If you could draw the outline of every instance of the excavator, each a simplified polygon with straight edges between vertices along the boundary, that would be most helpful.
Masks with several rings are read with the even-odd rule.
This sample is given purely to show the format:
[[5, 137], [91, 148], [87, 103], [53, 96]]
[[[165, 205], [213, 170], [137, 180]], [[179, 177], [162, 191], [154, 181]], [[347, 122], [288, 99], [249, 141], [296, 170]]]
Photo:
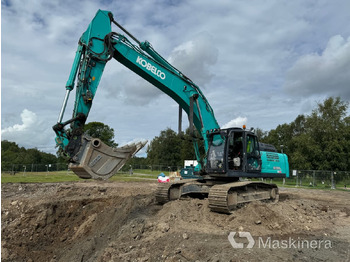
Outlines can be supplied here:
[[[52, 127], [56, 134], [55, 142], [69, 159], [69, 168], [81, 178], [90, 179], [108, 179], [113, 175], [147, 143], [143, 141], [130, 144], [117, 148], [112, 148], [103, 143], [100, 139], [91, 137], [84, 133], [83, 128], [91, 108], [104, 69], [108, 61], [114, 59], [171, 97], [188, 116], [190, 131], [198, 164], [194, 169], [194, 173], [201, 179], [185, 179], [169, 183], [159, 184], [155, 196], [158, 203], [164, 203], [185, 197], [201, 196], [208, 197], [210, 209], [215, 212], [230, 213], [240, 204], [261, 200], [278, 201], [279, 195], [278, 185], [262, 182], [266, 179], [289, 177], [289, 168], [287, 155], [275, 151], [272, 146], [260, 143], [254, 132], [245, 128], [232, 128], [222, 129], [218, 124], [212, 108], [199, 87], [188, 77], [172, 65], [158, 53], [154, 49], [148, 41], [141, 42], [116, 21], [110, 11], [99, 10], [79, 40], [73, 64], [66, 86], [66, 92], [57, 123]], [[70, 93], [73, 89], [77, 80], [75, 100], [72, 118], [63, 122], [64, 114]], [[199, 141], [204, 144], [205, 154], [200, 154]], [[112, 24], [118, 27], [123, 33], [112, 32]]]

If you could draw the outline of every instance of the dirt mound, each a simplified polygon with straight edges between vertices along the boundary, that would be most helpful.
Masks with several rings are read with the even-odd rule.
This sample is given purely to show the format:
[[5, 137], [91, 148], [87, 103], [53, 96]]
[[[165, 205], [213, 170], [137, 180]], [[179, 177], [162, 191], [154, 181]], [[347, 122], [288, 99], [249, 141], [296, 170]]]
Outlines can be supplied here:
[[[323, 259], [331, 261], [345, 261], [350, 254], [349, 247], [350, 225], [350, 200], [348, 192], [326, 192], [316, 196], [306, 190], [292, 190], [282, 191], [279, 203], [259, 202], [243, 205], [230, 215], [210, 212], [207, 199], [188, 199], [169, 202], [162, 206], [155, 203], [154, 197], [155, 183], [121, 183], [95, 182], [91, 183], [37, 184], [2, 184], [2, 261], [231, 261], [247, 260], [252, 261], [284, 259], [285, 260], [302, 260], [310, 256], [316, 260]], [[324, 239], [331, 237], [336, 246], [333, 250], [302, 250], [240, 249], [238, 253], [230, 244], [227, 238], [230, 232], [249, 231], [253, 236], [296, 237]]]
[[[121, 189], [117, 195], [112, 190], [119, 190], [115, 187], [80, 185], [60, 185], [53, 184], [44, 186], [44, 188], [35, 189], [30, 185], [19, 185], [17, 199], [12, 199], [9, 203], [5, 200], [2, 204], [2, 253], [3, 261], [25, 260], [42, 261], [58, 260], [63, 261], [84, 261], [88, 258], [92, 261], [96, 261], [99, 251], [118, 235], [119, 230], [126, 220], [143, 209], [149, 212], [153, 208], [147, 208], [152, 201], [151, 197], [140, 195], [133, 196], [134, 191], [128, 192]], [[25, 198], [32, 191], [32, 198]]]

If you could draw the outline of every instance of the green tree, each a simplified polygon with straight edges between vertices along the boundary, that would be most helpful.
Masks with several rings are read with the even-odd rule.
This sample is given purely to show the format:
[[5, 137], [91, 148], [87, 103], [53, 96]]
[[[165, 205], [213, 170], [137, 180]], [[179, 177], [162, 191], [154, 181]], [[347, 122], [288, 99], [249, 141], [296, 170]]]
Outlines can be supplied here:
[[195, 153], [193, 141], [197, 141], [200, 155], [202, 156], [205, 154], [204, 145], [204, 141], [200, 139], [199, 138], [198, 140], [199, 134], [197, 130], [194, 130], [194, 135], [197, 139], [193, 138], [190, 132], [190, 128], [187, 128], [185, 132], [180, 134], [179, 136], [182, 141], [181, 148], [181, 165], [185, 164], [184, 163], [184, 160], [196, 160], [196, 155]]
[[[161, 131], [159, 136], [155, 137], [151, 142], [147, 150], [147, 155], [148, 163], [152, 165], [160, 165], [179, 166], [183, 166], [185, 160], [195, 160], [196, 158], [193, 143], [193, 139], [188, 128], [184, 133], [178, 134], [174, 131], [169, 128], [168, 129]], [[204, 142], [198, 138], [197, 140], [199, 147], [200, 154], [204, 156]], [[198, 137], [199, 135], [196, 131], [194, 136]]]
[[90, 136], [92, 137], [101, 139], [105, 144], [111, 147], [117, 147], [118, 145], [114, 140], [114, 129], [105, 124], [104, 124], [100, 122], [90, 122], [84, 126], [84, 132]]
[[296, 119], [290, 124], [292, 134], [291, 135], [293, 136], [297, 136], [305, 133], [306, 117], [303, 115], [298, 115]]
[[344, 118], [344, 126], [345, 124], [344, 131], [344, 146], [346, 153], [347, 157], [346, 158], [346, 166], [347, 166], [346, 170], [350, 170], [350, 116], [348, 116]]
[[11, 142], [4, 139], [1, 143], [1, 166], [2, 170], [6, 171], [11, 170], [15, 168], [17, 172], [20, 169], [22, 169], [23, 165], [43, 165], [57, 163], [62, 163], [63, 161], [52, 154], [43, 152], [35, 148], [30, 149], [26, 149], [23, 147], [19, 147], [15, 142]]
[[292, 123], [279, 125], [276, 129], [269, 131], [268, 135], [262, 141], [274, 145], [280, 151], [280, 145], [284, 145], [284, 152], [288, 155], [291, 169], [298, 169], [335, 170], [350, 170], [350, 149], [350, 117], [346, 115], [348, 107], [348, 103], [343, 101], [338, 97], [330, 97], [317, 105], [310, 115], [299, 115]]
[[281, 146], [283, 146], [283, 149], [285, 153], [289, 151], [291, 145], [290, 144], [293, 135], [292, 130], [291, 124], [281, 124], [283, 125], [278, 125], [276, 129], [269, 131], [268, 135], [265, 137], [263, 137], [262, 142], [274, 145], [278, 151], [281, 151]]
[[348, 103], [343, 101], [338, 97], [334, 98], [330, 97], [322, 103], [318, 103], [317, 107], [307, 119], [306, 125], [307, 131], [310, 136], [310, 142], [312, 142], [317, 149], [318, 154], [313, 156], [312, 163], [314, 168], [322, 170], [345, 170], [348, 168], [347, 163], [347, 159], [349, 158], [348, 149], [346, 146], [349, 142], [345, 135], [347, 131], [346, 116], [348, 105]]
[[260, 128], [256, 128], [254, 132], [256, 135], [259, 141], [262, 142], [267, 135], [269, 133], [266, 131], [262, 131], [264, 130]]
[[147, 149], [147, 156], [150, 164], [176, 166], [181, 165], [181, 148], [182, 142], [179, 136], [174, 131], [169, 128], [165, 130], [161, 131], [159, 136], [155, 137], [150, 143]]

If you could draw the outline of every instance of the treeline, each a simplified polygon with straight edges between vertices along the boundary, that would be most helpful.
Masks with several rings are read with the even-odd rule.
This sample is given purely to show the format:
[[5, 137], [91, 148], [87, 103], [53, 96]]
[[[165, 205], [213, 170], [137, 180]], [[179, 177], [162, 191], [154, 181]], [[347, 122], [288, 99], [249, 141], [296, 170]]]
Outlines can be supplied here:
[[[36, 148], [32, 149], [27, 149], [23, 147], [19, 147], [15, 142], [4, 140], [1, 143], [1, 171], [14, 172], [23, 171], [24, 167], [28, 171], [34, 171], [61, 170], [67, 170], [67, 157], [64, 156], [60, 147], [58, 147], [56, 155], [40, 151]], [[100, 122], [90, 122], [84, 126], [84, 131], [90, 136], [99, 138], [109, 146], [116, 147], [118, 144], [114, 142], [114, 130], [107, 125]]]
[[261, 136], [261, 141], [274, 145], [277, 149], [282, 150], [288, 155], [291, 169], [306, 170], [319, 170], [342, 171], [346, 171], [350, 170], [350, 117], [347, 113], [349, 104], [338, 97], [331, 97], [320, 103], [317, 106], [310, 115], [300, 115], [292, 122], [288, 124], [283, 124], [268, 132], [259, 131], [259, 136]]
[[62, 163], [65, 161], [62, 159], [57, 157], [53, 154], [43, 152], [36, 149], [26, 149], [23, 147], [19, 147], [15, 142], [11, 142], [4, 139], [1, 143], [1, 171], [17, 171], [22, 170], [23, 165], [33, 165], [42, 166], [38, 169], [44, 169], [39, 171], [45, 171], [46, 169], [45, 165], [57, 163]]
[[[304, 170], [317, 170], [346, 171], [350, 171], [350, 118], [347, 114], [349, 104], [338, 97], [331, 97], [317, 105], [310, 115], [299, 115], [293, 122], [286, 124], [278, 125], [276, 129], [265, 131], [257, 128], [256, 133], [260, 141], [266, 143], [274, 145], [280, 153], [282, 151], [288, 155], [291, 169]], [[138, 164], [165, 164], [182, 167], [185, 159], [195, 159], [193, 144], [190, 142], [191, 138], [188, 131], [183, 135], [179, 135], [169, 128], [160, 132], [160, 135], [152, 140], [147, 150], [147, 159], [143, 159], [133, 160]]]
[[[276, 129], [271, 130], [267, 132], [257, 128], [256, 133], [261, 142], [272, 144], [281, 152], [282, 150], [289, 156], [290, 169], [307, 170], [350, 171], [350, 117], [348, 113], [349, 104], [338, 97], [331, 97], [317, 105], [310, 115], [299, 115], [292, 123], [278, 125]], [[147, 158], [133, 158], [126, 163], [125, 168], [132, 166], [150, 166], [155, 165], [170, 166], [174, 167], [179, 166], [183, 166], [185, 160], [191, 160], [196, 159], [191, 136], [188, 129], [187, 131], [179, 134], [169, 128], [161, 131], [159, 136], [155, 137], [150, 143], [147, 149]], [[42, 152], [36, 149], [27, 149], [20, 147], [14, 142], [5, 141], [1, 141], [2, 166], [2, 170], [10, 170], [10, 166], [31, 165], [44, 165], [58, 163], [65, 163], [64, 158], [59, 158], [52, 154]], [[109, 134], [99, 138], [113, 146], [117, 145], [113, 142], [114, 130], [101, 123], [93, 123], [90, 128], [99, 132], [92, 132], [94, 137], [99, 137], [98, 134]], [[204, 155], [203, 141], [200, 141], [200, 153]], [[109, 132], [101, 132], [106, 130]]]
[[[147, 148], [147, 157], [135, 157], [129, 160], [125, 165], [124, 170], [127, 170], [130, 166], [135, 167], [142, 166], [150, 168], [157, 166], [167, 167], [168, 165], [172, 170], [177, 167], [183, 167], [184, 163], [184, 160], [195, 160], [196, 158], [192, 138], [188, 129], [180, 134], [177, 133], [168, 127], [167, 129], [160, 132], [159, 136], [157, 136], [152, 140]], [[203, 141], [199, 140], [200, 155], [204, 155], [204, 150]], [[196, 131], [194, 135], [198, 137], [198, 133]]]

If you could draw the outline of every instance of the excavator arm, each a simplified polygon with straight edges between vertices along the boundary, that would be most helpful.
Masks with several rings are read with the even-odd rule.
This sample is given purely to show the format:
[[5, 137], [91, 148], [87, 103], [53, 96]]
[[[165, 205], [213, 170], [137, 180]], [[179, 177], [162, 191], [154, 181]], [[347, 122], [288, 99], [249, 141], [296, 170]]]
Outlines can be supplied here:
[[[140, 42], [114, 20], [111, 12], [99, 10], [85, 32], [81, 36], [69, 78], [66, 85], [66, 93], [57, 124], [53, 128], [56, 134], [56, 142], [69, 157], [70, 167], [78, 176], [86, 178], [108, 178], [121, 168], [126, 161], [145, 145], [145, 143], [139, 143], [116, 149], [112, 149], [105, 145], [99, 140], [84, 135], [83, 128], [90, 111], [106, 63], [113, 58], [149, 82], [176, 101], [188, 115], [190, 123], [190, 128], [195, 127], [200, 135], [199, 138], [194, 137], [194, 147], [199, 165], [197, 169], [203, 168], [207, 158], [201, 158], [198, 148], [197, 140], [203, 139], [206, 152], [209, 145], [208, 134], [219, 131], [219, 127], [211, 107], [200, 89], [191, 80], [170, 64], [154, 50], [149, 42]], [[63, 122], [63, 117], [69, 96], [75, 85], [77, 79], [75, 102], [73, 114], [70, 120]], [[111, 23], [116, 25], [138, 44], [133, 44], [125, 35], [111, 31]], [[70, 129], [64, 129], [70, 123]]]

